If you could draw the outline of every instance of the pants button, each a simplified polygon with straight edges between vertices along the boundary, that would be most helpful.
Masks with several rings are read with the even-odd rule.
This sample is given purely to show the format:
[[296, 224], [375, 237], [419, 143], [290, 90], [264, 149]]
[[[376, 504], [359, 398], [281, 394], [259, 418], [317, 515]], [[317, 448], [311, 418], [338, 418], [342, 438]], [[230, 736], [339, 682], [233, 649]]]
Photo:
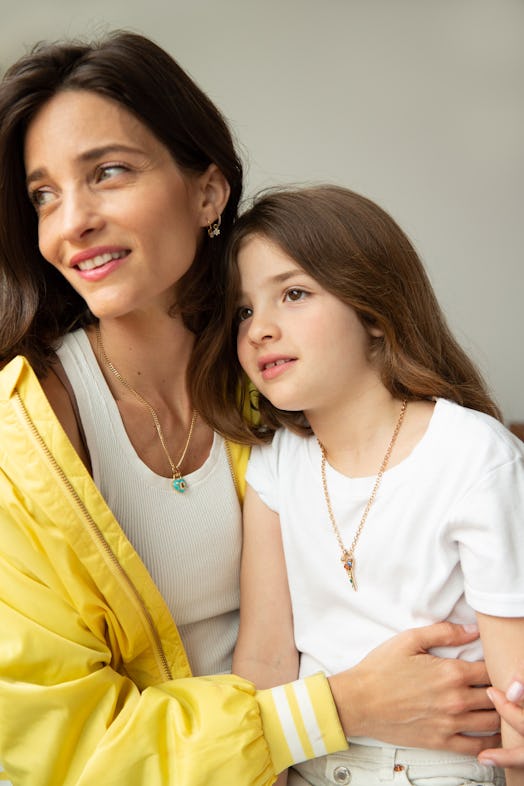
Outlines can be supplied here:
[[347, 767], [343, 766], [337, 766], [333, 771], [333, 779], [336, 784], [349, 784], [351, 780], [351, 771]]

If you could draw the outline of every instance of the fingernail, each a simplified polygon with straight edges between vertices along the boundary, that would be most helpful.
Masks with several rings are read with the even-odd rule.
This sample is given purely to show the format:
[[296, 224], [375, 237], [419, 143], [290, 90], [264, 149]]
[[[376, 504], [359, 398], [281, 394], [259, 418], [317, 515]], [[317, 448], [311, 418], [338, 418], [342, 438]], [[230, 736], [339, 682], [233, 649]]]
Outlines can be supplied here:
[[516, 702], [521, 701], [524, 697], [524, 685], [518, 681], [513, 681], [510, 685], [506, 692], [506, 697], [509, 701]]
[[495, 694], [494, 693], [489, 687], [488, 689], [487, 687], [486, 692], [490, 700], [494, 703]]
[[464, 630], [468, 633], [471, 633], [478, 632], [478, 627], [476, 624], [472, 623], [470, 624], [464, 624], [463, 626]]
[[478, 758], [479, 760], [483, 765], [496, 767], [496, 763], [491, 759], [479, 756]]

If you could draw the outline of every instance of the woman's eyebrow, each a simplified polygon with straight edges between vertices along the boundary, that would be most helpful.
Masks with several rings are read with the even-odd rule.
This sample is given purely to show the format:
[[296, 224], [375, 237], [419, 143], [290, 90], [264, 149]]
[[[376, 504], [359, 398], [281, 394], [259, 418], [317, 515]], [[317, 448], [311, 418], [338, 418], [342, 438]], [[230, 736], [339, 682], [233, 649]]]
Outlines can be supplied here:
[[89, 149], [79, 155], [78, 160], [83, 162], [93, 160], [111, 153], [120, 152], [124, 152], [137, 154], [142, 152], [140, 149], [132, 146], [119, 143], [112, 143]]
[[[92, 148], [91, 148], [79, 154], [76, 160], [83, 163], [92, 161], [109, 154], [114, 153], [128, 153], [137, 154], [143, 152], [139, 149], [131, 146], [118, 143], [112, 143]], [[27, 175], [26, 180], [26, 185], [30, 185], [30, 183], [40, 179], [48, 174], [46, 167], [39, 167]]]

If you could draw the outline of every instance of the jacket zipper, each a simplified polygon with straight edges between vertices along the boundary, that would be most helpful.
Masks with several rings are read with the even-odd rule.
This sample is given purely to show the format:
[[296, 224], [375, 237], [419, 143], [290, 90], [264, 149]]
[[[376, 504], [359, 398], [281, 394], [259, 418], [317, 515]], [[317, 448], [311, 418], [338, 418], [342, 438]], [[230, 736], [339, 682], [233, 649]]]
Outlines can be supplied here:
[[225, 449], [228, 462], [235, 489], [239, 501], [241, 504], [242, 498], [239, 485], [237, 476], [235, 470], [229, 442], [226, 440], [224, 440]]
[[106, 553], [113, 572], [128, 589], [135, 599], [145, 621], [146, 629], [149, 633], [150, 642], [162, 676], [166, 681], [172, 679], [172, 674], [157, 630], [150, 613], [132, 581], [122, 567], [120, 563], [105, 539], [97, 524], [87, 509], [83, 501], [48, 447], [33, 421], [22, 400], [18, 391], [14, 391], [14, 399], [20, 412], [52, 470], [56, 474], [89, 528], [93, 538]]

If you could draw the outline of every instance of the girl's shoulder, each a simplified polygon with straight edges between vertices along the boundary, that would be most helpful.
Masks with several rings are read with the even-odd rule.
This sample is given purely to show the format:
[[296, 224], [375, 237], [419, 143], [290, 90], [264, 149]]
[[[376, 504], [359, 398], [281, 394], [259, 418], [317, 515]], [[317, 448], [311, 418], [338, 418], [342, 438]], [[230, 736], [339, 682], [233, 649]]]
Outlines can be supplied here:
[[524, 460], [524, 443], [520, 440], [502, 423], [495, 418], [485, 413], [462, 406], [454, 402], [443, 399], [438, 399], [432, 420], [431, 428], [435, 435], [442, 444], [447, 444], [447, 450], [465, 452], [493, 465], [514, 460]]
[[271, 442], [267, 444], [254, 446], [251, 450], [250, 463], [251, 467], [264, 467], [273, 474], [281, 476], [290, 472], [300, 471], [300, 468], [308, 465], [315, 450], [319, 451], [318, 444], [314, 436], [301, 436], [285, 428], [280, 428], [275, 433]]
[[271, 442], [264, 445], [257, 445], [252, 448], [252, 452], [260, 451], [261, 454], [279, 456], [293, 454], [299, 454], [308, 450], [312, 442], [316, 442], [314, 435], [305, 436], [297, 434], [284, 427], [281, 427], [275, 431]]

